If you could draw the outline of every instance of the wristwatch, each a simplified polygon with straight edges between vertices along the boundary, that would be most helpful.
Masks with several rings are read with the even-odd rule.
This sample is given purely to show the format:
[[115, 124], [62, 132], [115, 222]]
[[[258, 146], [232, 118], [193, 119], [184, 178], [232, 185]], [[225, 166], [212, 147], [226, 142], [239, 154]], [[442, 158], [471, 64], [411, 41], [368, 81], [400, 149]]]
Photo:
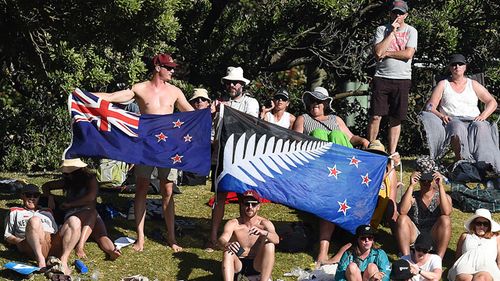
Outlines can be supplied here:
[[422, 271], [422, 268], [419, 268], [418, 274], [420, 275]]

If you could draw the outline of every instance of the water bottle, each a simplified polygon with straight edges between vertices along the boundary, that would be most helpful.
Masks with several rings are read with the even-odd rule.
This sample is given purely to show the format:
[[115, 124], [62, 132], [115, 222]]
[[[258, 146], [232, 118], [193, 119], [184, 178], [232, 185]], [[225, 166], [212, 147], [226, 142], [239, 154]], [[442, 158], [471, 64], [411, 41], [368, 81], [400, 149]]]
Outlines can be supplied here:
[[88, 272], [88, 269], [86, 265], [80, 260], [75, 260], [75, 266], [79, 272], [84, 274]]

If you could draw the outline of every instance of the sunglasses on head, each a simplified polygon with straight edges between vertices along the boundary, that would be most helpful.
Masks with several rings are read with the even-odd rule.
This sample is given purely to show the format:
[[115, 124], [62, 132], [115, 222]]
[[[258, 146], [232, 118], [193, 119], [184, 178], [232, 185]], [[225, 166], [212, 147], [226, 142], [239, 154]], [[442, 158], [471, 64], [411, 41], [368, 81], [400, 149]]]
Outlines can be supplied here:
[[462, 62], [456, 62], [458, 63], [453, 63], [449, 65], [452, 67], [462, 66], [466, 64]]
[[489, 221], [475, 221], [474, 224], [478, 226], [480, 226], [489, 227], [490, 223]]
[[252, 201], [248, 201], [244, 202], [244, 205], [247, 207], [252, 207], [252, 208], [257, 206], [259, 203], [260, 202]]
[[164, 65], [158, 65], [162, 68], [164, 68], [168, 70], [169, 71], [171, 71], [175, 68], [170, 66]]
[[26, 192], [28, 193], [24, 193], [24, 196], [27, 198], [39, 198], [41, 194], [40, 193]]

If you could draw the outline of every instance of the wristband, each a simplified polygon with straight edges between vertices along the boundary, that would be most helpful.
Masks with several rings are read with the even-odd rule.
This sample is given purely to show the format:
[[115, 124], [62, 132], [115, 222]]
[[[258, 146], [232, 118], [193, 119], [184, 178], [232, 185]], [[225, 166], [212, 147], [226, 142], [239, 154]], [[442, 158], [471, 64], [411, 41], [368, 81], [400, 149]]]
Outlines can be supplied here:
[[422, 269], [420, 267], [418, 273], [420, 275], [422, 271]]

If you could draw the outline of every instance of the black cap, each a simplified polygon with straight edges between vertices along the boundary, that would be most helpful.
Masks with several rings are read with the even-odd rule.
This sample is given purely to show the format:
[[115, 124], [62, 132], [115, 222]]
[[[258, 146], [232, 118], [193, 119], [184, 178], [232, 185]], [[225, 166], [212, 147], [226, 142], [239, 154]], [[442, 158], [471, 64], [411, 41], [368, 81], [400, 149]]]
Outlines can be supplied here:
[[40, 190], [38, 186], [34, 184], [26, 184], [28, 185], [24, 185], [20, 190], [21, 195], [22, 194], [27, 193], [40, 193]]
[[414, 244], [414, 247], [419, 249], [426, 250], [427, 252], [432, 250], [433, 248], [433, 243], [431, 235], [427, 233], [421, 233], [417, 238]]
[[274, 97], [282, 96], [288, 99], [289, 99], [289, 94], [285, 89], [281, 89], [277, 91], [274, 95]]
[[391, 274], [390, 272], [390, 279], [393, 280], [405, 280], [410, 279], [414, 276], [411, 272], [410, 263], [406, 260], [401, 259], [396, 261], [392, 264]]
[[376, 230], [369, 225], [361, 225], [357, 227], [356, 232], [356, 238], [357, 238], [364, 236], [375, 236], [376, 234]]
[[461, 63], [465, 64], [467, 63], [465, 57], [461, 54], [454, 54], [450, 56], [449, 63], [447, 64], [451, 65], [457, 63]]

